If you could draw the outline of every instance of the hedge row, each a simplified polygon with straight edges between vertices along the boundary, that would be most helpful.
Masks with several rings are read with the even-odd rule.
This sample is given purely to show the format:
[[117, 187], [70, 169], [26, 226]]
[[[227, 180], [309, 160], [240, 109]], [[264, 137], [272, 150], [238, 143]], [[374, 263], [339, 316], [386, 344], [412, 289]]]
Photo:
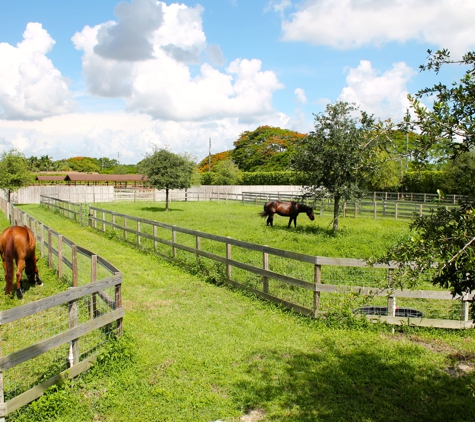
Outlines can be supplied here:
[[[443, 171], [422, 171], [420, 172], [407, 172], [403, 178], [402, 187], [405, 191], [425, 193], [436, 193], [439, 188], [446, 193], [458, 193], [452, 192], [457, 185], [447, 172]], [[249, 185], [305, 185], [305, 179], [301, 174], [290, 171], [275, 171], [273, 172], [242, 172], [238, 182], [232, 184]], [[213, 178], [212, 173], [201, 173], [201, 184], [206, 185], [213, 184]], [[371, 190], [388, 190], [375, 187]], [[394, 190], [401, 190], [401, 185], [399, 188]]]
[[[299, 185], [304, 184], [300, 181], [302, 180], [298, 173], [290, 171], [276, 171], [272, 172], [244, 172], [240, 173], [239, 180], [232, 184], [247, 185]], [[205, 172], [200, 174], [201, 184], [206, 185], [213, 185], [213, 172], [209, 173]]]
[[448, 173], [444, 171], [422, 171], [420, 172], [409, 172], [404, 175], [403, 180], [403, 186], [405, 190], [409, 192], [432, 193], [436, 194], [438, 189], [439, 189], [446, 193], [458, 193], [453, 191], [454, 182]]

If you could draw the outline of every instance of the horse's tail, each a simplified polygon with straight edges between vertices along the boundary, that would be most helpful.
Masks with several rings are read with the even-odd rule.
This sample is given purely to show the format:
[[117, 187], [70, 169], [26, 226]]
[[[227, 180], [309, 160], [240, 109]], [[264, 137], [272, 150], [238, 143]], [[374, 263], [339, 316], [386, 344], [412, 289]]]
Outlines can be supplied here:
[[272, 208], [272, 206], [273, 202], [266, 202], [264, 205], [264, 210], [258, 214], [260, 215], [260, 216], [264, 218], [265, 217], [269, 217], [267, 216], [273, 215]]
[[8, 291], [9, 287], [13, 288], [14, 270], [14, 244], [13, 237], [9, 237], [4, 247], [5, 272], [5, 280]]

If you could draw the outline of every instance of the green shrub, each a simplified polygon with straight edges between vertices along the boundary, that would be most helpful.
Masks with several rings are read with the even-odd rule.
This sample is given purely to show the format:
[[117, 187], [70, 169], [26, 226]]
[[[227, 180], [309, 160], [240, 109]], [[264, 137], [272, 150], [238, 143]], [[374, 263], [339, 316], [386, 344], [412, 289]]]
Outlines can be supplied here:
[[302, 178], [299, 173], [292, 171], [275, 171], [273, 172], [244, 172], [242, 176], [242, 185], [297, 185], [301, 184]]
[[421, 171], [419, 172], [409, 172], [404, 175], [403, 181], [403, 185], [406, 191], [410, 192], [429, 193], [437, 193], [438, 188], [439, 189], [447, 193], [451, 193], [451, 182], [450, 178], [447, 172], [443, 171]]

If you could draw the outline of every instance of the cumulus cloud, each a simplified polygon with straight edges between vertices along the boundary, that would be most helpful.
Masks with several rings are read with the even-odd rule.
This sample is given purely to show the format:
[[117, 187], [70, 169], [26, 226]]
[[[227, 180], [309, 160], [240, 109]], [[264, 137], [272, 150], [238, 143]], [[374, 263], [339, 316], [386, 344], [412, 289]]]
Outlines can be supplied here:
[[67, 81], [45, 55], [53, 49], [55, 42], [40, 23], [29, 23], [23, 35], [23, 41], [18, 43], [16, 47], [6, 43], [0, 43], [0, 118], [11, 120], [38, 120], [50, 116], [67, 113], [73, 109], [72, 95], [69, 90]]
[[307, 102], [307, 98], [304, 89], [300, 88], [296, 88], [294, 91], [295, 96], [298, 103], [304, 104]]
[[[128, 111], [145, 113], [156, 119], [179, 121], [200, 121], [210, 119], [237, 118], [244, 123], [258, 120], [264, 116], [270, 116], [275, 112], [272, 106], [272, 95], [275, 90], [283, 88], [273, 71], [262, 71], [262, 62], [256, 59], [236, 59], [222, 72], [208, 63], [201, 64], [197, 74], [195, 69], [191, 71], [189, 64], [198, 62], [201, 55], [211, 52], [216, 55], [221, 51], [214, 47], [211, 51], [207, 47], [206, 40], [202, 27], [201, 15], [204, 10], [199, 5], [193, 8], [180, 4], [172, 4], [168, 6], [164, 3], [158, 2], [156, 7], [161, 9], [161, 20], [159, 26], [141, 25], [139, 17], [144, 19], [148, 16], [143, 10], [149, 10], [151, 0], [135, 0], [128, 6], [134, 10], [133, 14], [135, 25], [134, 30], [143, 32], [135, 34], [135, 40], [147, 39], [151, 44], [153, 55], [149, 56], [142, 55], [135, 59], [130, 55], [127, 60], [111, 54], [105, 55], [98, 46], [103, 45], [104, 34], [111, 34], [122, 23], [107, 22], [92, 28], [86, 27], [72, 38], [76, 48], [83, 51], [83, 70], [88, 89], [92, 95], [124, 98]], [[158, 24], [158, 17], [153, 23]]]
[[48, 155], [56, 160], [79, 155], [83, 156], [106, 157], [114, 159], [119, 158], [121, 163], [134, 164], [142, 160], [147, 152], [152, 152], [155, 145], [159, 147], [168, 147], [174, 152], [181, 153], [190, 152], [198, 161], [207, 156], [209, 138], [212, 139], [212, 153], [233, 149], [233, 143], [242, 132], [255, 130], [256, 126], [267, 124], [272, 126], [289, 127], [289, 119], [284, 113], [277, 113], [258, 122], [244, 123], [237, 118], [225, 118], [199, 122], [195, 121], [184, 122], [155, 120], [145, 114], [134, 114], [123, 112], [105, 112], [101, 113], [75, 113], [47, 118], [39, 122], [0, 121], [0, 152], [16, 147], [28, 157], [32, 155], [38, 156]]
[[355, 68], [349, 68], [346, 80], [347, 86], [342, 91], [339, 100], [356, 103], [363, 110], [367, 112], [383, 119], [391, 118], [398, 121], [405, 113], [409, 105], [407, 98], [408, 92], [406, 86], [410, 79], [416, 74], [415, 70], [406, 65], [404, 62], [395, 63], [391, 69], [383, 73], [373, 68], [371, 62], [366, 60], [361, 60], [359, 66]]
[[302, 41], [317, 45], [325, 45], [342, 49], [356, 48], [367, 45], [381, 45], [392, 41], [403, 42], [414, 40], [447, 48], [455, 54], [462, 54], [474, 47], [475, 43], [475, 3], [464, 0], [418, 0], [396, 1], [366, 0], [308, 0], [300, 4], [298, 10], [282, 22], [283, 40], [294, 41]]
[[291, 0], [270, 0], [267, 5], [265, 9], [265, 11], [267, 11], [271, 10], [275, 12], [280, 14], [283, 18], [285, 10], [292, 6], [292, 4]]
[[109, 24], [100, 26], [97, 35], [97, 43], [94, 47], [94, 52], [98, 55], [104, 58], [122, 61], [131, 61], [144, 60], [152, 57], [153, 53], [153, 45], [150, 39], [154, 31], [161, 26], [163, 19], [162, 4], [152, 0], [132, 0], [131, 4], [123, 1], [116, 6], [114, 12], [118, 19], [117, 23], [113, 22]]

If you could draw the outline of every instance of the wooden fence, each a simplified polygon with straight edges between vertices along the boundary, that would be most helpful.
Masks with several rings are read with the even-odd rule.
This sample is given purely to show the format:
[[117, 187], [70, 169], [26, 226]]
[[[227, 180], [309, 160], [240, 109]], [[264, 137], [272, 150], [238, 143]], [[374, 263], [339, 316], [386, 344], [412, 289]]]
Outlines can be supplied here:
[[[406, 193], [396, 192], [378, 192], [374, 191], [365, 195], [362, 200], [365, 202], [377, 202], [382, 201], [429, 203], [442, 203], [447, 205], [456, 204], [465, 197], [461, 195], [446, 195], [443, 200], [437, 194], [417, 193], [410, 192]], [[304, 200], [308, 197], [300, 191], [296, 190], [292, 192], [250, 192], [244, 191], [238, 195], [243, 202], [256, 203], [256, 197], [258, 202], [273, 200], [291, 201], [292, 200]], [[211, 198], [218, 199], [226, 196], [230, 199], [233, 198], [237, 199], [234, 193], [211, 192]], [[331, 195], [326, 198], [326, 202], [332, 202]]]
[[[342, 207], [342, 214], [343, 218], [353, 217], [370, 216], [375, 219], [380, 218], [408, 219], [418, 215], [427, 215], [441, 206], [448, 210], [458, 206], [451, 203], [401, 201], [383, 200], [367, 201], [343, 202]], [[276, 200], [289, 201], [294, 200], [309, 203], [309, 199], [303, 199], [296, 194], [274, 193], [245, 193], [241, 194], [219, 193], [211, 193], [208, 198], [202, 196], [201, 200], [206, 200], [220, 202], [234, 202], [251, 203], [256, 205], [263, 204], [268, 201]], [[87, 226], [88, 222], [89, 204], [72, 202], [51, 197], [44, 195], [40, 195], [40, 203], [68, 218]], [[333, 203], [331, 199], [319, 200], [314, 212], [320, 216], [333, 215]], [[136, 202], [144, 200], [151, 200], [153, 192], [128, 192], [129, 200]], [[184, 200], [200, 200], [199, 193], [188, 196]], [[119, 201], [124, 196], [118, 196], [115, 200]]]
[[[374, 192], [363, 200], [342, 202], [342, 215], [344, 218], [368, 215], [375, 219], [380, 218], [411, 218], [416, 214], [421, 216], [429, 214], [439, 207], [444, 207], [448, 209], [458, 208], [457, 204], [453, 202], [457, 197], [454, 195], [444, 202], [439, 202], [435, 200], [436, 195], [422, 194], [412, 194], [405, 197], [401, 195]], [[269, 201], [299, 201], [311, 205], [311, 200], [297, 193], [293, 194], [277, 193], [267, 193], [243, 192], [240, 198], [235, 194], [213, 194], [210, 199], [219, 202], [236, 201], [240, 201], [244, 204], [248, 203], [256, 205], [263, 204]], [[333, 199], [330, 197], [317, 201], [313, 211], [321, 216], [328, 215], [333, 215]], [[462, 197], [458, 195], [458, 200]], [[394, 199], [399, 196], [400, 199]]]
[[[469, 317], [469, 304], [474, 294], [454, 298], [448, 290], [394, 290], [383, 287], [389, 285], [396, 267], [385, 265], [368, 266], [364, 260], [313, 256], [237, 240], [231, 238], [183, 228], [90, 206], [90, 226], [103, 231], [109, 230], [128, 242], [145, 249], [153, 249], [167, 258], [178, 259], [190, 265], [202, 265], [202, 257], [222, 266], [223, 271], [217, 275], [231, 285], [250, 291], [260, 297], [311, 317], [330, 312], [341, 300], [342, 294], [357, 295], [364, 300], [364, 312], [369, 320], [376, 320], [398, 325], [404, 324], [458, 329], [474, 327]], [[401, 306], [417, 306], [424, 317], [410, 318], [400, 312]], [[444, 313], [433, 301], [448, 303], [449, 309]], [[382, 308], [386, 309], [387, 315], [383, 315]]]
[[[28, 225], [33, 231], [37, 239], [41, 256], [47, 259], [50, 266], [56, 269], [59, 279], [71, 286], [67, 291], [30, 303], [22, 305], [0, 312], [0, 420], [21, 407], [40, 397], [49, 387], [65, 379], [74, 377], [88, 369], [92, 364], [101, 346], [107, 342], [111, 335], [121, 335], [124, 312], [121, 293], [122, 275], [113, 265], [99, 256], [75, 244], [71, 241], [12, 205], [9, 212], [12, 223]], [[3, 210], [6, 206], [1, 204]]]

